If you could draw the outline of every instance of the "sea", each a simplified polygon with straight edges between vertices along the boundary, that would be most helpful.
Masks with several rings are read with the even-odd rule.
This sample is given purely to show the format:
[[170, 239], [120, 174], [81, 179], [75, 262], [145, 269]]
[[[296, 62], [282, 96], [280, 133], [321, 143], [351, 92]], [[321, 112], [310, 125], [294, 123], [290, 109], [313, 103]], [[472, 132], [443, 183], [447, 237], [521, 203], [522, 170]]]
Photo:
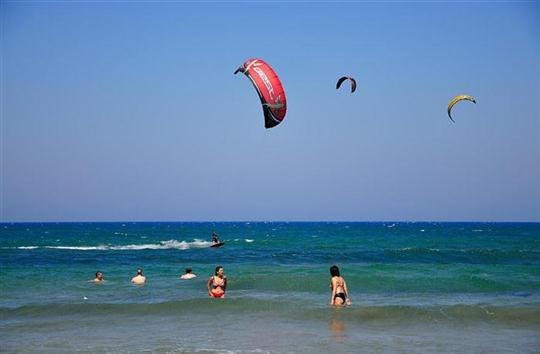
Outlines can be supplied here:
[[[413, 353], [540, 353], [540, 223], [339, 222], [120, 222], [112, 223], [0, 223], [0, 352], [97, 353]], [[337, 264], [348, 285], [351, 306], [338, 308], [330, 306], [329, 267]], [[208, 296], [205, 285], [217, 266], [223, 266], [228, 283], [225, 299], [213, 299]], [[148, 280], [144, 286], [132, 285], [130, 280], [140, 266]], [[226, 245], [211, 249], [210, 237], [214, 230]], [[187, 266], [198, 276], [191, 280], [179, 279]], [[104, 272], [105, 282], [98, 284], [91, 282], [96, 271]]]

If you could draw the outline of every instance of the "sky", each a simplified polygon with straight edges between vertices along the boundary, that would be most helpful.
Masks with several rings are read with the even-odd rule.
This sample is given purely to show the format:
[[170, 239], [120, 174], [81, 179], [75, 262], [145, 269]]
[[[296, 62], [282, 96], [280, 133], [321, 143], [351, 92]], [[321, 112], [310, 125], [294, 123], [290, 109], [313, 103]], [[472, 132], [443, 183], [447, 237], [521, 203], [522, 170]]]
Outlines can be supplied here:
[[[49, 221], [387, 221], [540, 221], [540, 5], [533, 2], [219, 2], [129, 2], [1, 1], [1, 143], [0, 222]], [[247, 58], [262, 58], [274, 68], [286, 90], [288, 114], [281, 125], [266, 131], [259, 98], [246, 76], [232, 74]], [[453, 108], [454, 125], [445, 112], [449, 100], [459, 94], [473, 95], [478, 103], [462, 102]], [[347, 87], [335, 90], [336, 79], [344, 75], [355, 77], [359, 87], [353, 95]]]

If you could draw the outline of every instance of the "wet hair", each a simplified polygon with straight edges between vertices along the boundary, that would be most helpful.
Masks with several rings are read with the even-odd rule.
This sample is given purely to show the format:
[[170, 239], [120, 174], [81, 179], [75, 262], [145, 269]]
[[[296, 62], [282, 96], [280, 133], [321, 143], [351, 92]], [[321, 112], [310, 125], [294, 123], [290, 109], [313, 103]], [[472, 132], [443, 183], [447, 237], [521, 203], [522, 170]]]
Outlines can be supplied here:
[[191, 273], [192, 272], [192, 268], [190, 267], [189, 267], [185, 269], [186, 274], [187, 273]]
[[141, 268], [138, 268], [137, 271], [137, 275], [142, 275], [143, 271]]
[[215, 269], [215, 275], [217, 275], [219, 270], [220, 269], [224, 268], [221, 266], [217, 266]]
[[340, 272], [338, 267], [335, 265], [334, 265], [330, 267], [330, 273], [332, 277], [336, 276], [340, 276]]
[[103, 272], [99, 271], [98, 270], [95, 274], [96, 278], [97, 278], [99, 274], [103, 274]]

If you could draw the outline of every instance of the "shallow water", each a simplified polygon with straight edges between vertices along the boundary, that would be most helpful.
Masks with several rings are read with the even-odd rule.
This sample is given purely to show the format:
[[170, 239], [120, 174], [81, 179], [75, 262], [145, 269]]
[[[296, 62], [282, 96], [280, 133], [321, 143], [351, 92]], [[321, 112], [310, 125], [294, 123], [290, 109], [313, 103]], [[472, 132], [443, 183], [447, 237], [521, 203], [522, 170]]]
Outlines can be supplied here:
[[[144, 350], [160, 352], [242, 353], [287, 352], [323, 353], [334, 352], [539, 352], [540, 345], [540, 224], [448, 223], [240, 223], [89, 223], [1, 224], [0, 233], [0, 333], [2, 351], [99, 352], [126, 352]], [[329, 308], [329, 266], [336, 263], [348, 283], [353, 304], [348, 309]], [[206, 296], [205, 283], [217, 264], [224, 266], [229, 280], [226, 300], [213, 300]], [[144, 269], [149, 283], [141, 287], [131, 285], [129, 280], [138, 266]], [[209, 236], [214, 229], [227, 244], [219, 249], [209, 248]], [[199, 278], [184, 282], [177, 277], [190, 265]], [[97, 285], [89, 282], [96, 270], [105, 272], [106, 283]]]

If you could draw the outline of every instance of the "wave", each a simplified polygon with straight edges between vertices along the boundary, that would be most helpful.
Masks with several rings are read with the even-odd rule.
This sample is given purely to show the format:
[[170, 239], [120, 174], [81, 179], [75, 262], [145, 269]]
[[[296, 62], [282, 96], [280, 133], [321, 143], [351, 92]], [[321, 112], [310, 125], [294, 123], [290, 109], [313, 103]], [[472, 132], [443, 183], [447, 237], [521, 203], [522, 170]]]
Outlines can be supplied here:
[[[41, 304], [27, 305], [15, 308], [0, 307], [0, 317], [4, 319], [26, 317], [82, 315], [86, 317], [90, 315], [100, 316], [123, 315], [127, 314], [140, 316], [155, 315], [177, 315], [189, 313], [212, 316], [231, 314], [241, 314], [250, 315], [254, 313], [266, 313], [277, 316], [309, 321], [326, 320], [330, 316], [336, 315], [335, 310], [325, 305], [317, 304], [298, 306], [297, 302], [293, 301], [266, 300], [247, 297], [229, 298], [222, 301], [217, 301], [207, 298], [172, 301], [156, 303], [124, 303], [120, 304], [108, 303]], [[536, 326], [540, 325], [540, 309], [536, 306], [496, 306], [484, 304], [468, 305], [464, 304], [446, 305], [413, 306], [409, 305], [364, 305], [360, 303], [355, 303], [350, 307], [340, 311], [339, 316], [344, 320], [368, 322], [369, 321], [416, 322], [455, 322], [459, 323], [468, 322], [495, 322], [527, 324]]]
[[393, 253], [433, 253], [464, 254], [462, 253], [469, 254], [490, 255], [499, 254], [505, 254], [528, 253], [533, 253], [531, 254], [539, 253], [539, 250], [531, 249], [508, 249], [486, 248], [442, 248], [416, 247], [405, 247], [401, 248], [393, 248], [383, 249], [383, 251]]
[[159, 243], [149, 244], [140, 244], [118, 245], [108, 245], [86, 246], [51, 246], [47, 245], [41, 246], [24, 246], [16, 247], [16, 249], [25, 250], [30, 250], [42, 248], [43, 249], [71, 250], [82, 251], [107, 251], [111, 250], [115, 251], [130, 250], [150, 250], [173, 249], [185, 250], [195, 248], [205, 248], [211, 246], [211, 242], [195, 239], [191, 242], [174, 240], [160, 241]]

